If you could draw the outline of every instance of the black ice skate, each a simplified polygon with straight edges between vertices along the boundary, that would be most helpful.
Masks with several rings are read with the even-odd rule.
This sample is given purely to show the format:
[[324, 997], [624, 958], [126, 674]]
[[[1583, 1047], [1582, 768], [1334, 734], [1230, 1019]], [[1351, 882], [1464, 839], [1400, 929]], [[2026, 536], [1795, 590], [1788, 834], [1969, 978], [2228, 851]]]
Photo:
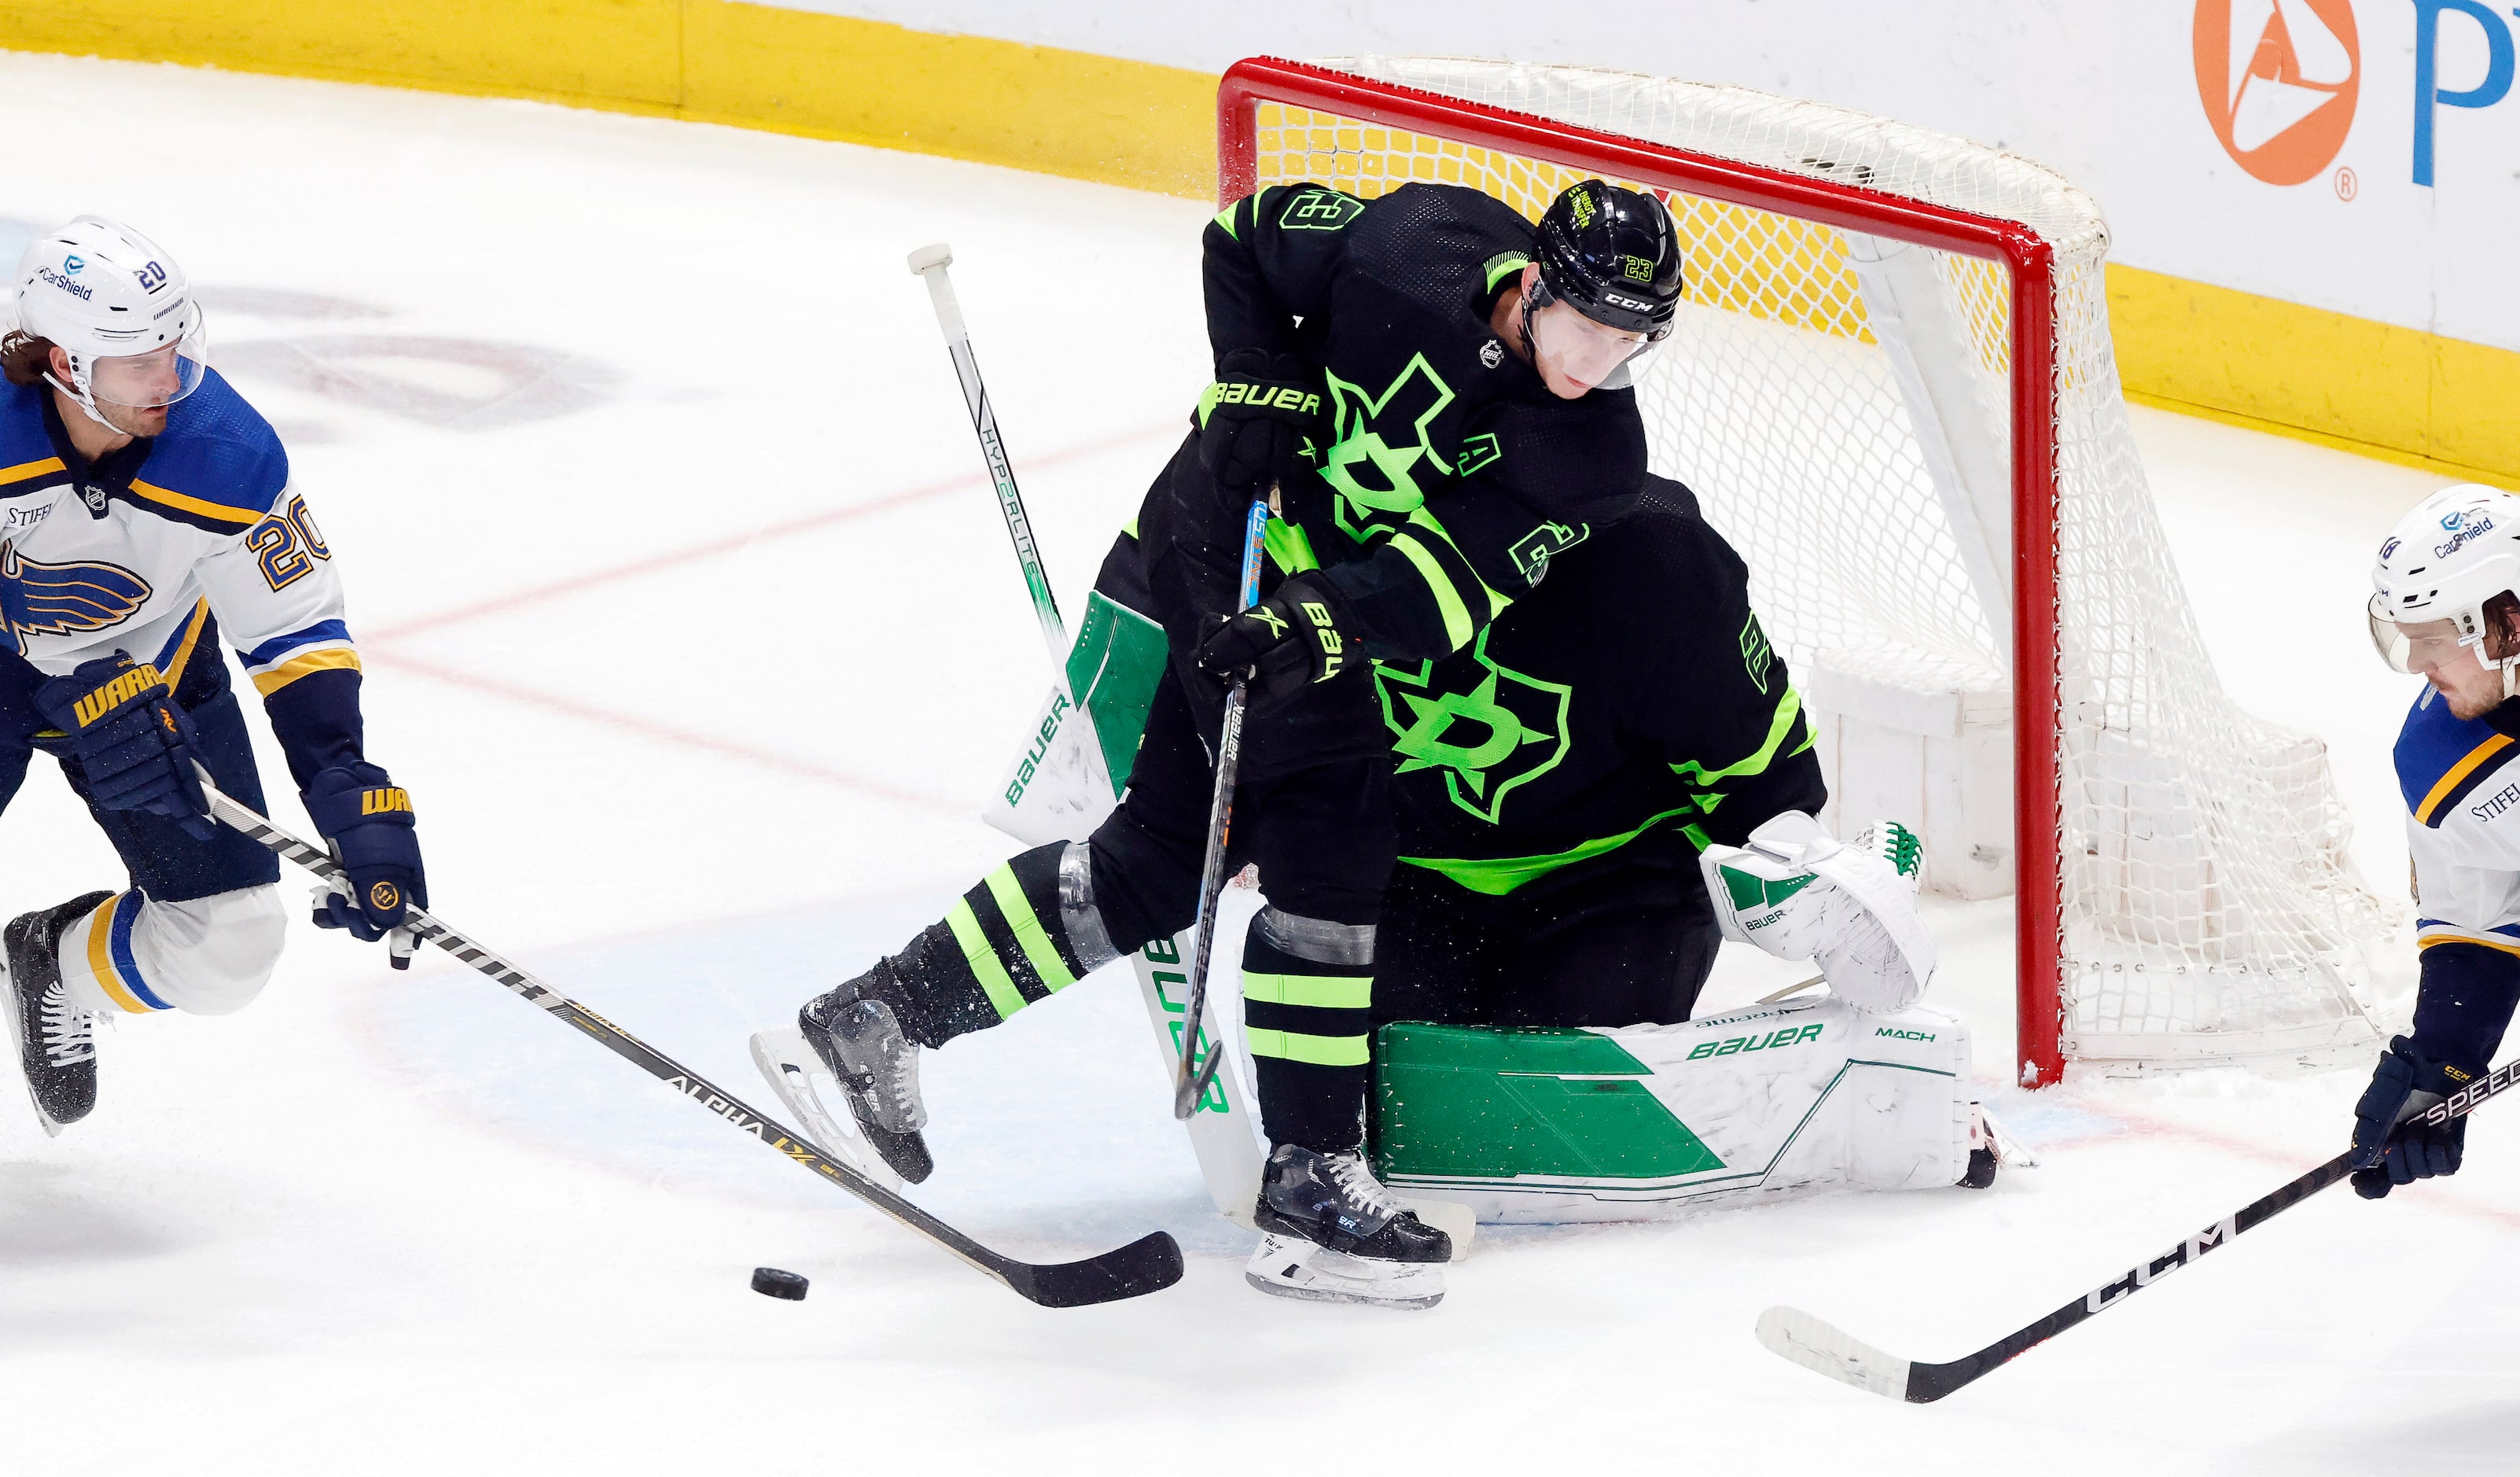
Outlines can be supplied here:
[[86, 1117], [94, 1106], [97, 1083], [92, 1018], [85, 1012], [71, 1010], [58, 966], [57, 946], [63, 928], [112, 896], [100, 891], [49, 909], [22, 915], [8, 924], [0, 939], [4, 943], [11, 1008], [5, 1013], [31, 1098], [48, 1135]]
[[1293, 1144], [1281, 1144], [1270, 1153], [1253, 1216], [1263, 1239], [1245, 1269], [1246, 1281], [1264, 1292], [1291, 1298], [1418, 1309], [1435, 1306], [1444, 1295], [1443, 1271], [1453, 1253], [1448, 1234], [1425, 1224], [1392, 1198], [1357, 1154], [1325, 1155]]
[[920, 1131], [927, 1120], [918, 1084], [918, 1045], [907, 1038], [891, 1006], [878, 996], [893, 985], [890, 961], [879, 961], [873, 969], [832, 992], [809, 1001], [799, 1012], [798, 1029], [844, 1090], [854, 1116], [868, 1143], [906, 1182], [921, 1183], [932, 1173], [933, 1163]]

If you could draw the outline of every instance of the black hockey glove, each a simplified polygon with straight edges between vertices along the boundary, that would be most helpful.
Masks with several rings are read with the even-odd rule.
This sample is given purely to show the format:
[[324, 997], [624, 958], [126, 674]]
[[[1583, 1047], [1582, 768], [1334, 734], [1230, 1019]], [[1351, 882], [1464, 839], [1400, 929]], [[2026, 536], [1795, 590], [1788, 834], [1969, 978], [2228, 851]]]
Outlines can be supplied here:
[[[428, 905], [414, 813], [407, 792], [393, 785], [383, 768], [360, 762], [319, 771], [301, 797], [319, 831], [328, 839], [349, 882], [349, 895], [335, 890], [322, 895], [313, 921], [320, 928], [344, 929], [361, 942], [377, 942], [405, 923], [409, 907]], [[396, 968], [408, 967], [408, 954], [398, 949], [392, 961]]]
[[1199, 455], [1202, 466], [1219, 485], [1232, 494], [1238, 509], [1271, 485], [1290, 478], [1300, 463], [1306, 437], [1319, 416], [1323, 397], [1315, 387], [1316, 375], [1297, 357], [1249, 347], [1233, 351], [1218, 360], [1217, 378], [1199, 401]]
[[1254, 709], [1267, 709], [1288, 700], [1312, 684], [1337, 676], [1356, 656], [1340, 627], [1336, 601], [1326, 582], [1310, 573], [1294, 575], [1259, 604], [1234, 616], [1211, 615], [1203, 619], [1195, 660], [1200, 669], [1223, 679], [1247, 678]]
[[157, 669], [120, 652], [79, 665], [70, 674], [49, 679], [36, 690], [35, 703], [44, 717], [62, 731], [83, 780], [83, 798], [102, 810], [139, 810], [170, 818], [196, 839], [208, 841], [217, 833], [194, 768], [199, 753], [199, 735]]
[[2352, 1146], [2360, 1166], [2351, 1177], [2356, 1192], [2365, 1199], [2377, 1199], [2416, 1179], [2456, 1174], [2460, 1166], [2466, 1123], [2464, 1115], [2434, 1127], [2409, 1122], [2474, 1080], [2472, 1075], [2430, 1060], [2414, 1049], [2409, 1037], [2400, 1036], [2381, 1058], [2371, 1083], [2357, 1105]]

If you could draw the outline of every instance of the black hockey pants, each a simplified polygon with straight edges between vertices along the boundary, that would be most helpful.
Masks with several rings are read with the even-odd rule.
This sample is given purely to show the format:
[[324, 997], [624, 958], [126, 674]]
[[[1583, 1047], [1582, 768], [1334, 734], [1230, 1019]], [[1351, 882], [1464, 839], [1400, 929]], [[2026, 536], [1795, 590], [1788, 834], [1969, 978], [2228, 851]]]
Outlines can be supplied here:
[[1611, 868], [1570, 885], [1496, 897], [1470, 892], [1430, 869], [1397, 866], [1385, 898], [1372, 1016], [1376, 1025], [1399, 1020], [1506, 1027], [1613, 1027], [1685, 1022], [1712, 967], [1722, 938], [1696, 870], [1634, 866]]

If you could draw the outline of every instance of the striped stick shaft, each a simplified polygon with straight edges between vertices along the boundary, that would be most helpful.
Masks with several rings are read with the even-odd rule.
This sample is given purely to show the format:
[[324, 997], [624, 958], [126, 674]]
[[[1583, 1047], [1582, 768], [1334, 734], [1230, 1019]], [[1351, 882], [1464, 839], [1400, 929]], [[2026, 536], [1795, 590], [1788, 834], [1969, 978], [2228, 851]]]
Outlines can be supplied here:
[[940, 262], [917, 270], [925, 281], [989, 476], [1062, 691], [1066, 689], [1064, 670], [1068, 646], [1063, 624], [1011, 464], [945, 263]]
[[[1223, 885], [1240, 740], [1247, 700], [1247, 681], [1238, 677], [1229, 689], [1221, 726], [1199, 895], [1181, 1062], [1177, 1078], [1174, 1117], [1189, 1121], [1222, 1062], [1223, 1043], [1213, 1042], [1203, 1066], [1196, 1060], [1197, 1025], [1203, 1018], [1218, 907]], [[1276, 492], [1274, 486], [1268, 496], [1254, 499], [1247, 514], [1238, 585], [1238, 611], [1256, 605], [1266, 531]]]
[[[612, 1050], [777, 1152], [810, 1170], [919, 1231], [976, 1269], [1012, 1286], [995, 1254], [831, 1157], [799, 1135], [589, 1009], [573, 1001], [487, 947], [416, 907], [408, 911], [415, 934]], [[332, 856], [219, 791], [204, 772], [201, 782], [214, 818], [329, 882], [347, 881], [344, 872]]]

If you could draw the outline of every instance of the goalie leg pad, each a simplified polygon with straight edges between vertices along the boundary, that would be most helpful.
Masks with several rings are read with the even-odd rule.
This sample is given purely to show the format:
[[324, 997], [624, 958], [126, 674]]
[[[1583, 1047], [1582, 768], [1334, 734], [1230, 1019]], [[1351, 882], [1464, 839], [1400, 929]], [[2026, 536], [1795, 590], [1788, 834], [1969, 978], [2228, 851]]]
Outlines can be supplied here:
[[1471, 1204], [1483, 1221], [1540, 1223], [1650, 1219], [1683, 1208], [1835, 1189], [1920, 1189], [1957, 1185], [1968, 1172], [1971, 1123], [1968, 1032], [1956, 1017], [1924, 1005], [1890, 1014], [1860, 1012], [1841, 999], [1822, 998], [1749, 1009], [1675, 1026], [1546, 1032], [1396, 1024], [1379, 1035], [1374, 1166], [1396, 1193], [1438, 1195]]

